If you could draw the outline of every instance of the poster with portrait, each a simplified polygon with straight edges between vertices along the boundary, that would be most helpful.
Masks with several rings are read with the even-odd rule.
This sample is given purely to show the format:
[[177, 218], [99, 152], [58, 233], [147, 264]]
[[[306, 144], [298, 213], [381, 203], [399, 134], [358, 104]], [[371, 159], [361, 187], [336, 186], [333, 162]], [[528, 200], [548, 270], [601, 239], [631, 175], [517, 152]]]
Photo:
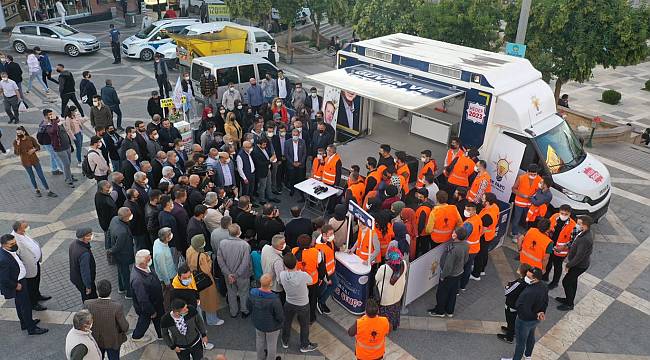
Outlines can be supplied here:
[[360, 98], [356, 93], [345, 90], [340, 90], [340, 95], [337, 120], [337, 128], [354, 135], [358, 135], [360, 131], [359, 113], [360, 113]]
[[341, 94], [341, 90], [337, 88], [326, 86], [324, 90], [323, 101], [323, 106], [322, 110], [324, 115], [324, 119], [325, 123], [330, 124], [336, 132], [338, 115], [339, 113], [338, 108], [340, 101]]

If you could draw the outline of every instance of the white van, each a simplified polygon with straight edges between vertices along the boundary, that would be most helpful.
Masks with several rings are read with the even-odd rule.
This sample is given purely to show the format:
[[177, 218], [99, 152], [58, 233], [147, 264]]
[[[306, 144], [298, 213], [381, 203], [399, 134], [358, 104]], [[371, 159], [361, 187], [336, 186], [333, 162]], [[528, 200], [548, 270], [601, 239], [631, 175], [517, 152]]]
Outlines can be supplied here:
[[169, 19], [157, 21], [146, 28], [131, 36], [122, 42], [122, 52], [124, 56], [132, 58], [138, 58], [144, 61], [149, 61], [153, 59], [156, 49], [162, 45], [170, 42], [171, 40], [166, 33], [179, 33], [188, 26], [193, 24], [200, 23], [200, 19], [180, 18], [177, 19]]
[[209, 69], [212, 74], [217, 78], [218, 87], [217, 98], [220, 101], [230, 82], [233, 82], [242, 95], [244, 104], [248, 104], [248, 99], [246, 91], [249, 87], [249, 78], [255, 78], [259, 80], [264, 78], [267, 73], [271, 74], [275, 79], [278, 70], [275, 65], [265, 59], [247, 54], [227, 54], [197, 58], [193, 59], [190, 71], [197, 97], [201, 98], [200, 91], [200, 79], [206, 69]]

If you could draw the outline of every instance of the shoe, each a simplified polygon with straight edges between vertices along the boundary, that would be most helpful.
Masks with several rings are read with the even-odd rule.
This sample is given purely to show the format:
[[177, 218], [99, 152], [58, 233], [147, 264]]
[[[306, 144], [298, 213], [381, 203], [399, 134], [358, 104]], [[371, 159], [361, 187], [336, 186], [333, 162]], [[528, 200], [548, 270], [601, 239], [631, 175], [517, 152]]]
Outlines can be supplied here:
[[506, 326], [502, 326], [500, 327], [502, 331], [506, 332], [508, 331], [508, 327]]
[[42, 194], [40, 190], [36, 190], [35, 195], [37, 197], [42, 197]]
[[280, 191], [272, 190], [272, 193], [275, 195], [281, 195], [281, 192]]
[[75, 188], [75, 185], [71, 182], [66, 184], [71, 188]]
[[78, 168], [81, 168], [82, 166], [81, 162], [80, 164], [79, 162], [77, 165]]
[[438, 313], [434, 311], [428, 311], [428, 315], [432, 317], [439, 317], [444, 318], [445, 316], [445, 314]]
[[288, 349], [289, 348], [289, 344], [284, 342], [285, 341], [281, 340], [281, 344], [284, 349]]
[[214, 348], [214, 344], [208, 342], [203, 344], [203, 348], [206, 350], [212, 350]]
[[64, 173], [60, 170], [56, 170], [51, 173], [54, 175], [61, 175]]
[[501, 360], [514, 360], [511, 358], [501, 358]]
[[504, 334], [497, 334], [497, 338], [504, 342], [509, 343], [507, 344], [512, 344], [513, 342], [513, 338], [510, 338]]
[[248, 317], [249, 315], [250, 317], [250, 313], [246, 313], [242, 312], [242, 319], [244, 319]]
[[[38, 325], [36, 324], [40, 323], [41, 320], [39, 319], [33, 319], [34, 323], [34, 325]], [[21, 325], [21, 330], [27, 330], [27, 328], [26, 328], [22, 326]]]
[[561, 311], [568, 311], [573, 310], [574, 306], [565, 304], [564, 303], [562, 304], [557, 306], [557, 309]]
[[39, 335], [47, 333], [50, 330], [43, 328], [41, 328], [36, 326], [35, 328], [29, 331], [28, 332], [29, 335]]
[[220, 319], [212, 326], [220, 326], [224, 324], [226, 322], [222, 319]]
[[32, 306], [32, 310], [35, 311], [44, 311], [48, 308], [40, 304], [36, 304]]
[[532, 360], [532, 357], [524, 357], [524, 360]]
[[232, 316], [234, 315], [230, 315], [231, 318], [237, 318], [239, 314], [235, 314], [237, 315]]
[[72, 179], [73, 183], [74, 182], [80, 181], [73, 176]]
[[125, 295], [125, 299], [128, 300], [132, 300], [132, 297], [128, 296]]
[[552, 282], [548, 284], [548, 289], [551, 290], [552, 290], [558, 287], [558, 283], [556, 282]]
[[127, 292], [124, 290], [118, 290], [118, 294], [123, 294]]
[[481, 277], [482, 276], [485, 276], [487, 274], [485, 273], [487, 272], [484, 271], [480, 272]]
[[452, 318], [454, 317], [454, 314], [446, 314], [447, 317]]
[[316, 307], [320, 309], [319, 313], [327, 315], [331, 314], [331, 311], [326, 304], [323, 303], [323, 304], [318, 303]]
[[25, 93], [27, 93], [27, 94], [31, 92], [28, 90], [26, 90]]
[[475, 276], [470, 274], [470, 278], [471, 280], [480, 281], [481, 279], [481, 277], [480, 276], [476, 277]]
[[468, 289], [465, 288], [461, 288], [459, 289], [464, 292]]
[[145, 334], [143, 337], [137, 339], [132, 337], [132, 341], [137, 342], [151, 342], [153, 340], [150, 336]]
[[562, 297], [555, 297], [555, 300], [563, 304], [565, 303], [567, 299]]
[[53, 298], [51, 297], [53, 296], [50, 296], [40, 295], [38, 299], [38, 301], [47, 301]]
[[51, 191], [48, 191], [47, 196], [53, 198], [55, 198], [59, 196], [55, 193]]
[[301, 353], [305, 353], [315, 351], [318, 347], [319, 346], [315, 343], [310, 343], [305, 347], [301, 347], [300, 350]]
[[276, 198], [272, 198], [268, 200], [272, 201], [270, 202], [276, 203], [280, 203], [280, 200]]

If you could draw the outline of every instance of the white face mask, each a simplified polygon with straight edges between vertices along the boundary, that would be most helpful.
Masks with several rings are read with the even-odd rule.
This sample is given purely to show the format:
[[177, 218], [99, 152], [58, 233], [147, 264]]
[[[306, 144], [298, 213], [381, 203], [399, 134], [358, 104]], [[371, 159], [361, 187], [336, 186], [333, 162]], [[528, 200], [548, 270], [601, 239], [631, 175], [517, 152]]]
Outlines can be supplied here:
[[187, 82], [190, 78], [188, 77], [184, 77], [184, 78]]
[[468, 218], [472, 215], [471, 214], [468, 210], [464, 210], [464, 215], [467, 219]]
[[238, 105], [237, 108], [237, 109], [241, 109], [240, 110], [244, 107], [242, 105]]
[[155, 139], [153, 140], [158, 140], [159, 136], [157, 133], [153, 138]]
[[529, 179], [534, 180], [535, 179], [537, 175], [528, 175]]
[[147, 264], [148, 267], [151, 267], [153, 264], [153, 262], [151, 258]]
[[137, 133], [131, 133], [130, 136], [131, 139], [135, 139], [137, 135]]
[[474, 167], [474, 172], [479, 172], [479, 167], [477, 166]]
[[267, 137], [271, 138], [272, 136], [273, 138], [274, 134], [273, 132], [267, 132], [266, 135], [267, 133]]
[[567, 215], [559, 215], [559, 219], [563, 221], [567, 221], [569, 218], [569, 216]]
[[208, 112], [207, 117], [212, 118], [214, 116], [213, 113], [209, 113]]
[[525, 284], [529, 284], [529, 285], [533, 283], [533, 280], [532, 280], [526, 276], [525, 275], [524, 280], [527, 283]]
[[133, 214], [131, 214], [128, 219], [128, 221], [131, 221], [133, 218]]
[[225, 110], [223, 109], [221, 110], [220, 111], [221, 114], [225, 114]]
[[149, 180], [147, 179], [145, 179], [144, 182], [145, 185], [148, 184]]
[[285, 137], [286, 136], [286, 132], [279, 132], [279, 134], [281, 137]]
[[137, 161], [139, 157], [137, 153], [134, 157], [134, 160]]
[[282, 105], [282, 102], [276, 102], [276, 106], [279, 107], [283, 106]]
[[317, 93], [311, 93], [311, 97], [316, 98], [317, 97]]
[[426, 163], [428, 159], [425, 157], [421, 157], [421, 161], [424, 163]]

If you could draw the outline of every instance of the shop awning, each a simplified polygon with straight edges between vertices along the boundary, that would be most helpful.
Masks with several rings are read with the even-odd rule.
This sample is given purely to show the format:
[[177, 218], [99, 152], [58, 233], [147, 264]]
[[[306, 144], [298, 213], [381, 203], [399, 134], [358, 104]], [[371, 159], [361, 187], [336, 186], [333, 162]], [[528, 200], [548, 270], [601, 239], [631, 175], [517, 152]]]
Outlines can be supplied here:
[[406, 110], [413, 111], [464, 93], [465, 92], [435, 83], [412, 78], [399, 73], [384, 69], [374, 68], [367, 65], [354, 66], [307, 76], [307, 78], [325, 85], [356, 93], [361, 96]]

